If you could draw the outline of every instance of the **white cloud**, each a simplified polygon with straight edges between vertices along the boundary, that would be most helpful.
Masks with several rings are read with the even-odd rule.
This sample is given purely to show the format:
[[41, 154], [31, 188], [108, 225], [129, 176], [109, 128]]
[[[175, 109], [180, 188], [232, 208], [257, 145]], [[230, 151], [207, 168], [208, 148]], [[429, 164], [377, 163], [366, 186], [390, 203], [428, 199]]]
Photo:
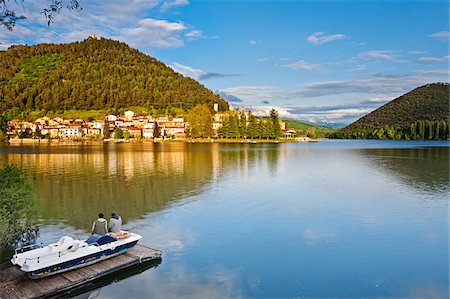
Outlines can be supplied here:
[[226, 74], [214, 72], [207, 72], [201, 69], [197, 69], [174, 62], [170, 67], [175, 71], [183, 75], [191, 78], [197, 80], [219, 79], [222, 78], [227, 77], [240, 76], [237, 74]]
[[441, 41], [446, 41], [448, 40], [450, 35], [449, 31], [442, 31], [434, 33], [428, 36], [431, 37], [432, 37], [437, 39]]
[[8, 49], [12, 44], [6, 44], [0, 43], [0, 51], [3, 51]]
[[424, 63], [442, 62], [446, 61], [449, 57], [447, 56], [443, 56], [445, 57], [422, 57], [418, 58], [418, 61]]
[[149, 18], [139, 20], [136, 27], [123, 29], [120, 34], [125, 37], [125, 41], [132, 41], [134, 45], [138, 45], [149, 48], [175, 48], [183, 46], [185, 44], [179, 35], [187, 28], [182, 22], [171, 22], [164, 20], [160, 20]]
[[204, 70], [192, 68], [188, 66], [183, 65], [176, 62], [169, 66], [175, 71], [183, 75], [194, 79], [197, 80], [203, 75], [207, 74], [206, 73]]
[[202, 38], [205, 38], [202, 31], [200, 30], [193, 30], [183, 35], [189, 39], [187, 40], [194, 40]]
[[254, 115], [260, 117], [265, 117], [269, 115], [271, 109], [275, 109], [278, 113], [281, 119], [292, 119], [305, 122], [316, 123], [341, 124], [347, 124], [352, 122], [375, 109], [374, 107], [370, 108], [360, 107], [362, 108], [346, 108], [344, 107], [340, 108], [329, 106], [314, 106], [310, 107], [306, 106], [302, 106], [291, 108], [272, 106], [252, 106], [251, 110]]
[[257, 41], [255, 40], [251, 40], [250, 39], [249, 44], [254, 45], [258, 44], [257, 43]]
[[365, 65], [360, 64], [358, 65], [357, 65], [351, 69], [348, 69], [344, 71], [346, 72], [356, 72], [363, 71], [367, 69], [367, 66]]
[[399, 55], [398, 52], [391, 50], [370, 50], [372, 51], [365, 52], [358, 54], [358, 57], [362, 59], [368, 60], [369, 59], [382, 59], [400, 63], [409, 62], [406, 60], [401, 60], [397, 58], [401, 55]]
[[419, 55], [427, 53], [426, 51], [408, 51], [409, 54]]
[[256, 60], [259, 62], [265, 62], [274, 58], [274, 56], [267, 56], [265, 57], [263, 57]]
[[319, 68], [321, 66], [318, 64], [312, 64], [308, 63], [303, 60], [299, 60], [299, 61], [289, 64], [282, 65], [282, 67], [291, 68], [289, 69], [296, 70], [315, 70]]
[[[132, 47], [145, 51], [157, 48], [171, 48], [182, 47], [186, 40], [192, 40], [204, 37], [202, 31], [180, 21], [170, 21], [147, 17], [152, 9], [162, 6], [166, 7], [180, 5], [189, 2], [185, 1], [135, 0], [121, 1], [87, 1], [82, 3], [82, 10], [78, 12], [73, 12], [64, 8], [60, 14], [55, 15], [55, 23], [48, 27], [45, 18], [39, 11], [48, 6], [48, 0], [36, 0], [34, 1], [25, 1], [24, 6], [27, 19], [17, 24], [13, 32], [0, 31], [0, 40], [5, 44], [13, 44], [22, 43], [33, 44], [45, 42], [50, 43], [72, 42], [78, 40], [82, 40], [92, 33], [108, 38], [124, 41]], [[19, 6], [18, 12], [24, 10]]]
[[307, 41], [312, 44], [315, 45], [323, 44], [326, 43], [337, 40], [344, 39], [346, 36], [343, 34], [339, 34], [327, 35], [326, 36], [324, 32], [315, 32], [307, 38]]
[[400, 95], [413, 89], [421, 85], [434, 82], [437, 78], [429, 77], [399, 77], [379, 76], [374, 78], [362, 80], [352, 80], [332, 81], [328, 81], [306, 84], [297, 91], [293, 93], [293, 97], [306, 98], [328, 96], [343, 94], [351, 94], [382, 95], [390, 95], [395, 94]]
[[437, 69], [433, 70], [419, 70], [415, 72], [425, 75], [433, 75], [442, 76], [440, 75], [448, 76], [450, 75], [450, 71], [447, 69]]
[[187, 0], [170, 0], [168, 1], [164, 1], [161, 6], [161, 11], [166, 11], [171, 8], [176, 7], [184, 6], [189, 5], [189, 1]]
[[279, 99], [283, 97], [283, 92], [280, 88], [269, 86], [240, 86], [238, 87], [232, 87], [221, 89], [220, 91], [233, 95], [242, 99], [246, 101], [252, 101], [259, 102], [265, 100]]

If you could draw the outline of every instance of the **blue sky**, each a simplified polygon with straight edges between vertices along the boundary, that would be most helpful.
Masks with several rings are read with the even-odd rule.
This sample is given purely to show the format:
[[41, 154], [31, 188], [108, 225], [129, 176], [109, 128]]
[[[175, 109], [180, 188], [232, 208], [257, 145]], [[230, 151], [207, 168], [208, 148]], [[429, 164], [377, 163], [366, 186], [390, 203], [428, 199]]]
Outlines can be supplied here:
[[[244, 105], [260, 116], [274, 106], [282, 116], [310, 122], [348, 124], [385, 103], [414, 88], [430, 82], [449, 82], [449, 1], [362, 1], [228, 1], [162, 0], [94, 1], [80, 0], [84, 10], [76, 13], [65, 11], [56, 17], [55, 23], [48, 28], [43, 15], [39, 13], [46, 6], [47, 0], [24, 0], [24, 6], [27, 19], [19, 24], [13, 32], [0, 30], [0, 49], [5, 49], [12, 44], [60, 43], [85, 39], [91, 33], [126, 42], [130, 46], [154, 57], [181, 73], [196, 79], [212, 90], [218, 90], [238, 97], [243, 102], [232, 102], [236, 106]], [[14, 1], [8, 4], [14, 8]], [[18, 7], [20, 13], [24, 8]]]

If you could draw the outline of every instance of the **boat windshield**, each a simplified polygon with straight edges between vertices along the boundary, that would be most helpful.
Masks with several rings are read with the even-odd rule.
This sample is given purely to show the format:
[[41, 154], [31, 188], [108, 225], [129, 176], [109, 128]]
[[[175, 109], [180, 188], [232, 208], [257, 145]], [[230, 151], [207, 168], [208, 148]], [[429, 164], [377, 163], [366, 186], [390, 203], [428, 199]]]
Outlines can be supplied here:
[[98, 244], [99, 246], [102, 245], [116, 241], [117, 241], [116, 239], [110, 236], [106, 235], [101, 235], [95, 234], [93, 235], [85, 241], [86, 243], [96, 245]]

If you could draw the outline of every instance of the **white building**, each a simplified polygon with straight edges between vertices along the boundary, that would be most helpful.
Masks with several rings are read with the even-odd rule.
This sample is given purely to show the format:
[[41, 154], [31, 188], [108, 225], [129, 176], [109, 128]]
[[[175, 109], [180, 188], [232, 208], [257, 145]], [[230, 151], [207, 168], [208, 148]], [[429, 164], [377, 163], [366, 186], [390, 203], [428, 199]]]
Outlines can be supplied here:
[[81, 127], [79, 126], [66, 126], [68, 127], [63, 127], [59, 129], [59, 137], [62, 138], [73, 138], [82, 137], [83, 133], [83, 131]]
[[142, 137], [146, 139], [148, 139], [153, 138], [154, 134], [154, 123], [152, 122], [145, 124], [142, 131]]
[[125, 112], [125, 121], [132, 121], [135, 114], [133, 111], [131, 111], [129, 110]]
[[113, 115], [107, 115], [106, 118], [107, 121], [111, 122], [115, 122], [117, 120], [117, 116]]

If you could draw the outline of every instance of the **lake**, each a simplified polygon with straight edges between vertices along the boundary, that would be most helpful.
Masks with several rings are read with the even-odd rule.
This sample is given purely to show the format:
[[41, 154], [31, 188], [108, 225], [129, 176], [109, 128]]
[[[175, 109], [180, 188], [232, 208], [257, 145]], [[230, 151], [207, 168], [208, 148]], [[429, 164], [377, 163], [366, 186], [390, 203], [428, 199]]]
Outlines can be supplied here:
[[449, 142], [431, 142], [326, 140], [318, 143], [257, 144], [227, 144], [145, 143], [39, 146], [0, 146], [0, 165], [11, 163], [21, 166], [36, 187], [39, 218], [39, 242], [55, 241], [62, 235], [70, 234], [85, 239], [99, 211], [109, 215], [113, 209], [125, 220], [124, 228], [142, 235], [140, 243], [164, 251], [161, 264], [122, 272], [74, 295], [80, 298], [216, 298], [383, 297], [447, 298], [449, 294]]

